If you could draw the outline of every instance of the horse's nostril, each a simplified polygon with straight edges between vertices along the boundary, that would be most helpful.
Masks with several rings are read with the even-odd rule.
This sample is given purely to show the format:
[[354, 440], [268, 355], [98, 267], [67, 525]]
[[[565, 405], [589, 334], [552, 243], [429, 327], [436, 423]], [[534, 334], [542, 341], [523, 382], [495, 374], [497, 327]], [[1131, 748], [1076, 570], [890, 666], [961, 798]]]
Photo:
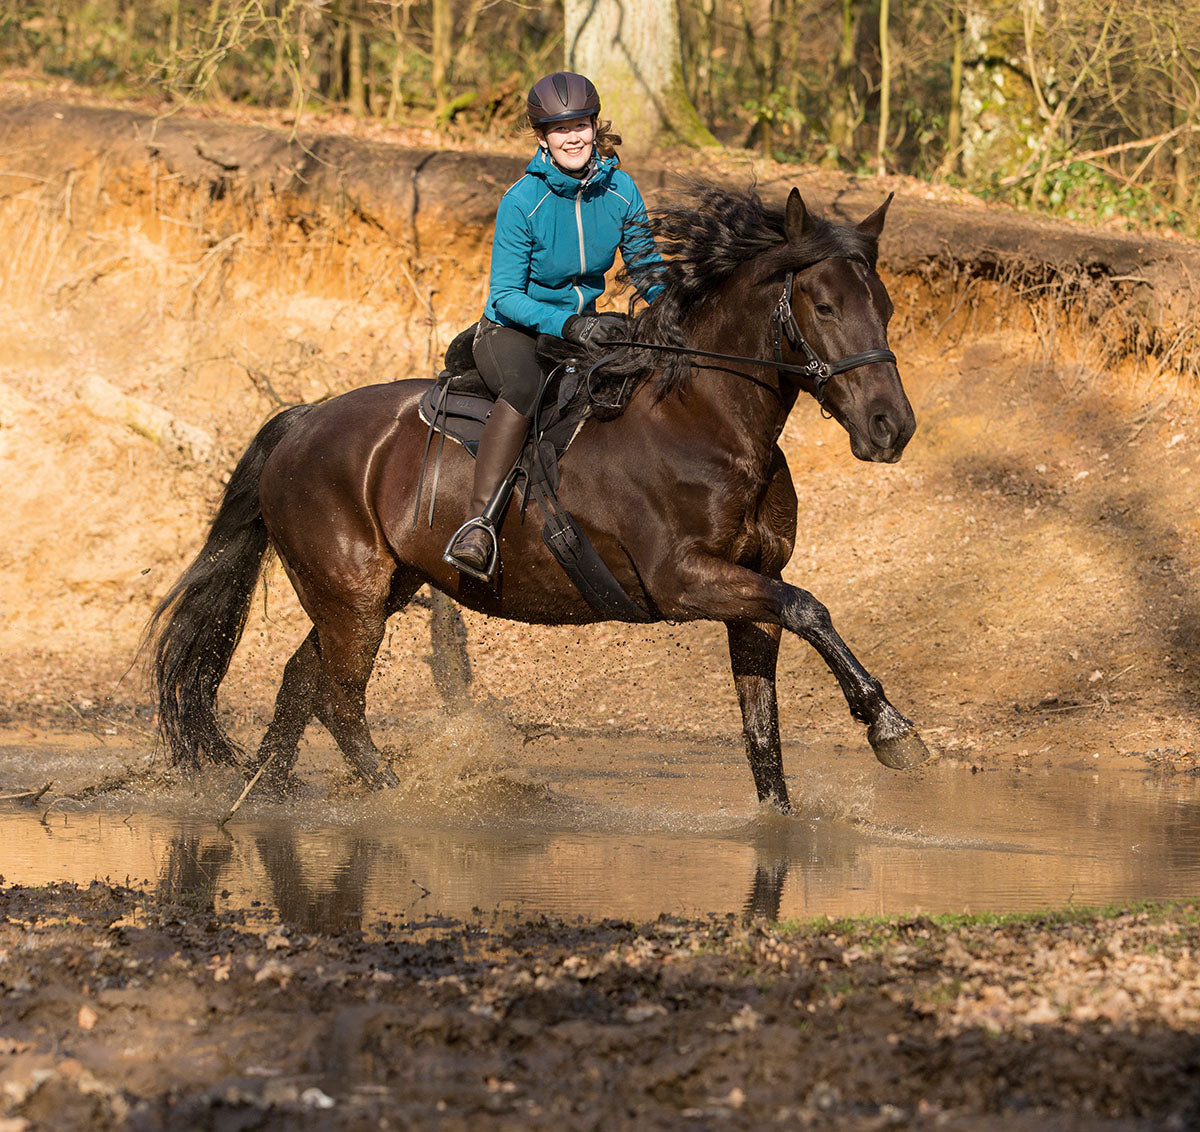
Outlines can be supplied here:
[[876, 414], [870, 418], [868, 429], [872, 443], [881, 449], [891, 448], [895, 443], [898, 433], [889, 416], [885, 414]]

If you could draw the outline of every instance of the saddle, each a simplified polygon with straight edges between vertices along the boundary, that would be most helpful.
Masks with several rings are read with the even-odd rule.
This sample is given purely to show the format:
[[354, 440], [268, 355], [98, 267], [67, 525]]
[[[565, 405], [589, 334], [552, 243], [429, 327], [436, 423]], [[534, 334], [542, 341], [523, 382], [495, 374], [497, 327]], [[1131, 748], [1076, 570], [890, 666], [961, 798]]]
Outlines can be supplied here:
[[[532, 496], [543, 514], [542, 540], [591, 606], [606, 619], [648, 623], [656, 618], [632, 600], [605, 564], [573, 517], [561, 506], [556, 493], [559, 484], [558, 463], [592, 412], [585, 380], [586, 371], [576, 359], [562, 357], [562, 341], [543, 335], [538, 339], [538, 355], [544, 374], [542, 391], [528, 438], [514, 473], [515, 482], [523, 486], [522, 511]], [[476, 368], [473, 356], [474, 324], [456, 336], [447, 348], [443, 369], [418, 404], [421, 418], [429, 427], [418, 485], [412, 525], [419, 521], [426, 471], [435, 435], [438, 445], [429, 493], [428, 522], [432, 527], [443, 447], [447, 436], [475, 456], [494, 399]]]
[[[546, 457], [547, 470], [555, 488], [558, 482], [557, 464], [590, 414], [590, 402], [583, 387], [583, 372], [572, 359], [561, 360], [557, 352], [542, 340], [549, 336], [541, 335], [538, 342], [538, 356], [543, 368], [543, 388], [530, 434], [518, 464], [532, 482], [539, 455]], [[419, 410], [422, 420], [437, 432], [459, 443], [474, 457], [494, 398], [475, 366], [472, 348], [475, 331], [474, 325], [456, 335], [447, 349], [442, 370], [420, 402]]]

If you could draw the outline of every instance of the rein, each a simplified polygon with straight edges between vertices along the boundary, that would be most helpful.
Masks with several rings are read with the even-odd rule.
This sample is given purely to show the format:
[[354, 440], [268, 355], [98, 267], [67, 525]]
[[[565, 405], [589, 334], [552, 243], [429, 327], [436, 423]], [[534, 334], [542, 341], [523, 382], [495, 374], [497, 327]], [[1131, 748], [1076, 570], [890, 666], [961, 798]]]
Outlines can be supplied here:
[[[790, 302], [795, 272], [787, 272], [783, 291], [770, 317], [774, 365], [778, 373], [807, 377], [815, 383], [812, 393], [823, 415], [828, 416], [824, 403], [826, 385], [831, 377], [863, 366], [881, 362], [896, 363], [898, 359], [890, 349], [877, 348], [846, 356], [833, 361], [822, 360], [805, 337], [794, 315]], [[728, 354], [694, 348], [627, 340], [613, 341], [610, 345], [705, 357], [725, 361], [756, 365], [771, 365], [767, 359]], [[802, 366], [783, 362], [782, 342], [785, 336], [794, 351], [803, 353], [809, 359]], [[587, 379], [590, 393], [592, 372], [608, 361], [607, 357], [601, 359], [588, 370]]]

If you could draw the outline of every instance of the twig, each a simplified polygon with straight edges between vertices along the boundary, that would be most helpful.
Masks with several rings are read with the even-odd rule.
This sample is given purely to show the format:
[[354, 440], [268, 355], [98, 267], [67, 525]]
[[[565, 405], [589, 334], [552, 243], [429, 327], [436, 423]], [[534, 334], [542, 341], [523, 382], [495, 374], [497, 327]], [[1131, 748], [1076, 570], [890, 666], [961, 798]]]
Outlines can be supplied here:
[[[1087, 151], [1074, 153], [1047, 165], [1041, 172], [1048, 173], [1077, 162], [1095, 164], [1097, 159], [1140, 148], [1149, 148], [1160, 147], [1166, 142], [1184, 133], [1200, 130], [1200, 126], [1186, 123], [1167, 132], [1147, 138], [1141, 138]], [[999, 179], [998, 184], [1002, 187], [1010, 187], [1033, 175], [1033, 171], [1028, 168], [1028, 161], [1025, 167], [1015, 174]]]
[[108, 743], [101, 734], [92, 727], [87, 719], [78, 708], [67, 700], [63, 700], [64, 705], [77, 716], [83, 723], [87, 731], [103, 745]]
[[41, 789], [34, 791], [27, 791], [15, 794], [0, 796], [0, 802], [11, 801], [23, 801], [26, 805], [33, 806], [52, 786], [55, 780], [50, 780]]
[[95, 718], [103, 722], [114, 726], [123, 728], [141, 736], [153, 739], [156, 736], [154, 732], [146, 728], [120, 720], [108, 715], [99, 715]]
[[432, 892], [413, 877], [412, 883], [421, 889], [422, 895], [417, 899], [423, 899], [428, 897]]
[[58, 805], [66, 799], [62, 798], [55, 798], [48, 806], [39, 819], [41, 825], [48, 826], [47, 818], [57, 805]]
[[100, 782], [63, 796], [73, 801], [82, 801], [103, 794], [118, 790], [127, 788], [138, 782], [154, 779], [158, 777], [159, 771], [151, 769], [136, 772], [131, 768], [126, 768], [121, 774], [112, 776]]
[[243, 790], [241, 794], [230, 809], [218, 823], [218, 828], [223, 828], [236, 812], [267, 769], [275, 759], [279, 752], [275, 750], [262, 764]]

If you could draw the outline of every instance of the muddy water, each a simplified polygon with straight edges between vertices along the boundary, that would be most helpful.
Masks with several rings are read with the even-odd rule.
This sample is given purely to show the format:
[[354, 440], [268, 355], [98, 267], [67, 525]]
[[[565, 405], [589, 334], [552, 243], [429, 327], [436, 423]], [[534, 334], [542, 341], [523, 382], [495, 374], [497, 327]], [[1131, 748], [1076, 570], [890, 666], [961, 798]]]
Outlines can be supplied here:
[[[1200, 896], [1200, 782], [1189, 778], [1157, 779], [1136, 765], [1098, 765], [1086, 754], [1068, 766], [981, 770], [946, 762], [903, 775], [877, 766], [866, 751], [787, 750], [791, 791], [802, 813], [792, 818], [753, 805], [741, 752], [731, 745], [704, 747], [642, 741], [548, 740], [483, 751], [470, 730], [432, 740], [403, 760], [401, 788], [368, 798], [323, 793], [334, 764], [300, 767], [309, 786], [288, 806], [251, 802], [222, 831], [216, 822], [238, 791], [228, 780], [151, 795], [123, 794], [89, 806], [66, 802], [31, 812], [6, 802], [0, 814], [0, 871], [8, 883], [87, 882], [96, 878], [141, 882], [166, 895], [200, 900], [217, 908], [261, 908], [317, 932], [420, 920], [430, 917], [527, 916], [652, 918], [661, 913], [697, 915], [751, 912], [773, 917], [1026, 909], [1138, 899]], [[0, 785], [80, 771], [84, 754], [0, 750]]]

